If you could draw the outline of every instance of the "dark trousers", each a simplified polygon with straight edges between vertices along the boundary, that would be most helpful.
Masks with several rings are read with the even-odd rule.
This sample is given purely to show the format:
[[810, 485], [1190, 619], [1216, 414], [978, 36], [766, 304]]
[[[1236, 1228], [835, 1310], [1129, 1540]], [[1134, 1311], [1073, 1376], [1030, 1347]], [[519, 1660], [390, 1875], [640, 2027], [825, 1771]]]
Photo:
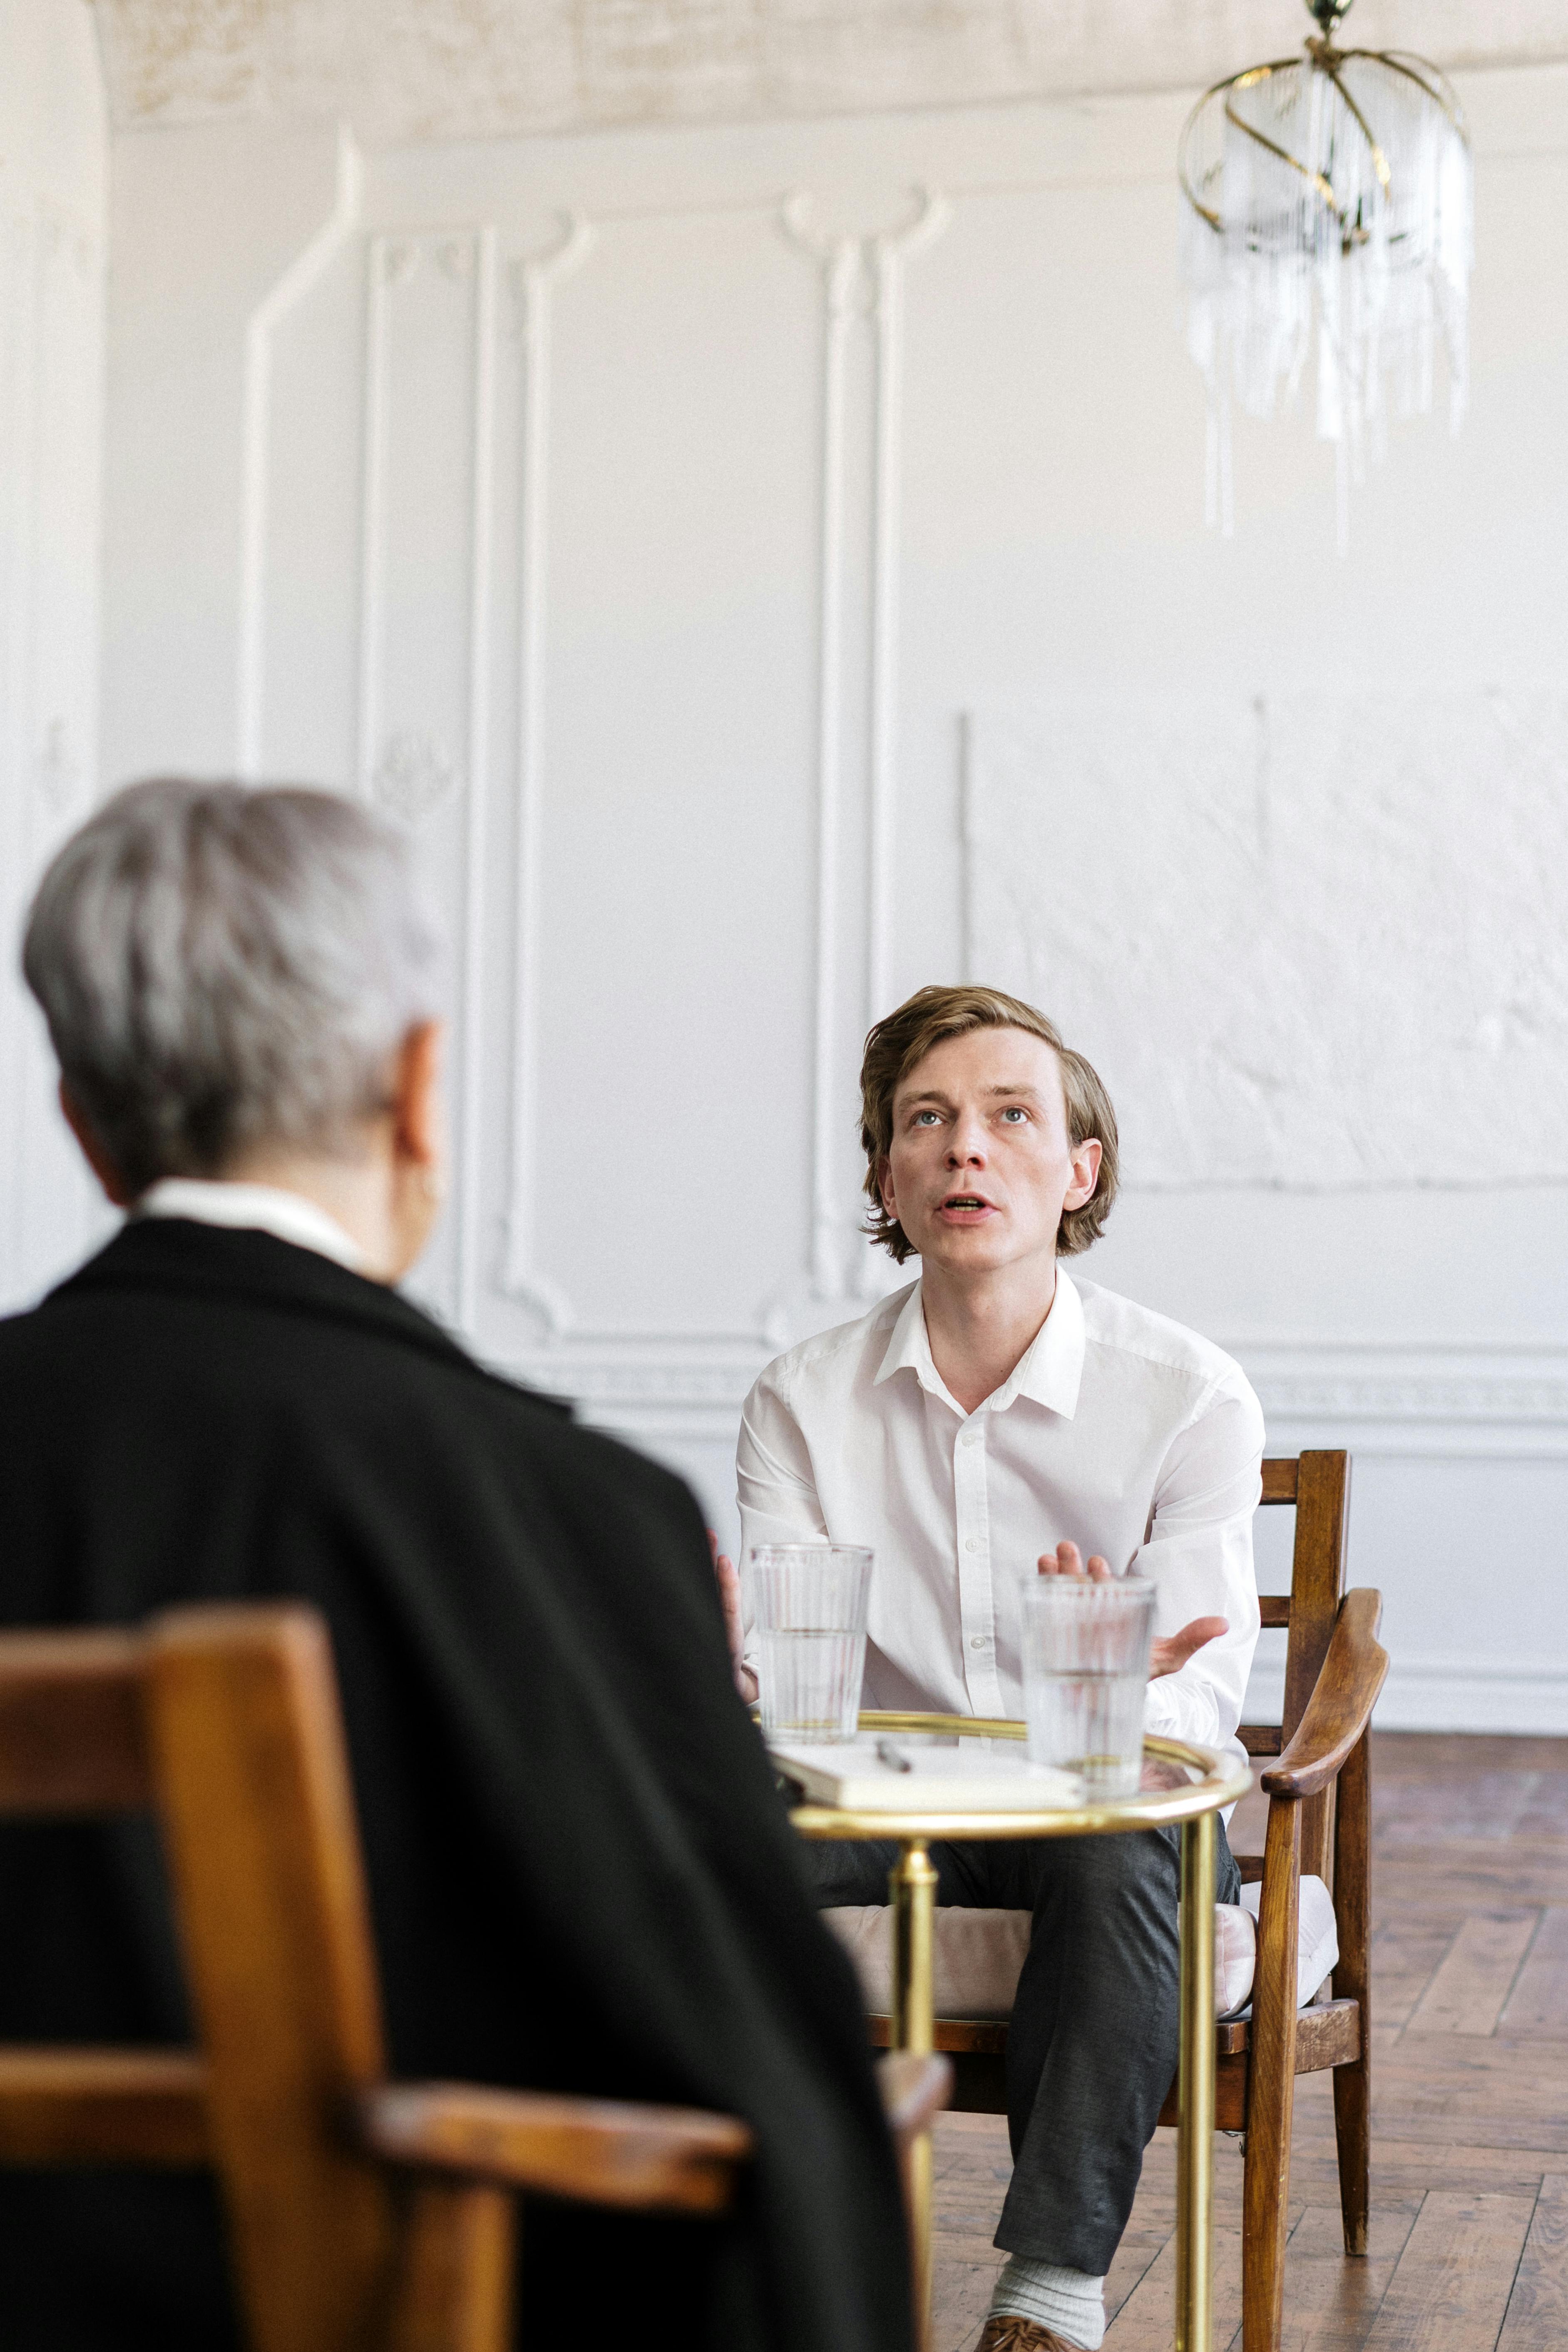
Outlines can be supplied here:
[[[1179, 2018], [1179, 1832], [1158, 1830], [1104, 1836], [932, 1844], [939, 1906], [1031, 1910], [1034, 1925], [1007, 2037], [1006, 2084], [1014, 2171], [994, 2242], [1004, 2251], [1101, 2276], [1107, 2272], [1131, 2212], [1145, 2149], [1177, 2067]], [[885, 1904], [896, 1847], [889, 1843], [824, 1843], [805, 1848], [821, 1906]], [[1237, 1901], [1240, 1877], [1219, 1823], [1216, 1894], [1221, 1902]]]

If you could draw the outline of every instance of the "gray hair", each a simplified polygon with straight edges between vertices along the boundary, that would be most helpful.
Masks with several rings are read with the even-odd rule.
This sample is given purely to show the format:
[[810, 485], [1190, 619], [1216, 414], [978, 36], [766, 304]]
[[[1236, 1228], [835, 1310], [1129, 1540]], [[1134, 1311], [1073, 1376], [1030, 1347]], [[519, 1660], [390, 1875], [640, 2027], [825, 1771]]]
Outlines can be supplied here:
[[23, 948], [23, 974], [44, 1012], [65, 1083], [133, 1198], [163, 1176], [216, 1176], [251, 1147], [274, 1142], [331, 1152], [347, 1147], [354, 1125], [386, 1106], [393, 1057], [410, 1026], [437, 1013], [439, 937], [416, 898], [403, 836], [362, 805], [326, 792], [159, 779], [123, 789], [66, 842], [47, 870], [29, 910]]

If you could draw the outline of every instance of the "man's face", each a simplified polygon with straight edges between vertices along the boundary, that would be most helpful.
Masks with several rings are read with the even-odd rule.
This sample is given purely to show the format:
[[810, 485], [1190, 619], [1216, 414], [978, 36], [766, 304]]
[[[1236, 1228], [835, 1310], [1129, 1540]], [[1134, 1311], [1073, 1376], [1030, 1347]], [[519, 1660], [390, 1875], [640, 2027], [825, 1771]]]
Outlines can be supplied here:
[[989, 1274], [1013, 1264], [1054, 1257], [1061, 1213], [1092, 1197], [1100, 1155], [1098, 1142], [1071, 1145], [1058, 1057], [1043, 1041], [1014, 1028], [985, 1027], [942, 1042], [905, 1076], [894, 1096], [891, 1145], [880, 1176], [883, 1203], [928, 1267], [961, 1276]]

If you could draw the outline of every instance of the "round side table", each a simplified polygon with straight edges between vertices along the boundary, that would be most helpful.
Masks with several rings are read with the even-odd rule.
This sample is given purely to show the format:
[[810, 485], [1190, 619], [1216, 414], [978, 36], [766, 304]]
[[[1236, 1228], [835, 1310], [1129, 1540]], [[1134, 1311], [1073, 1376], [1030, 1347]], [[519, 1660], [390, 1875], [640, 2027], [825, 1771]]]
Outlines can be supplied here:
[[[1181, 1824], [1180, 2016], [1174, 2352], [1212, 2352], [1213, 2141], [1215, 2126], [1214, 1907], [1215, 1877], [1215, 1814], [1251, 1787], [1251, 1773], [1231, 1759], [1182, 1742], [1147, 1736], [1145, 1778], [1173, 1784], [1144, 1788], [1131, 1795], [1026, 1811], [1008, 1810], [929, 1812], [801, 1804], [790, 1815], [796, 1832], [810, 1839], [889, 1841], [900, 1847], [889, 1885], [895, 1916], [891, 2047], [924, 2055], [933, 2049], [933, 1944], [936, 1874], [928, 1852], [931, 1842], [1094, 1835]], [[928, 2337], [931, 2282], [931, 2151], [928, 2135], [914, 2150], [911, 2172], [915, 2305], [921, 2347]], [[1026, 1727], [1013, 1720], [869, 1711], [858, 1718], [863, 1733], [1023, 1739]]]

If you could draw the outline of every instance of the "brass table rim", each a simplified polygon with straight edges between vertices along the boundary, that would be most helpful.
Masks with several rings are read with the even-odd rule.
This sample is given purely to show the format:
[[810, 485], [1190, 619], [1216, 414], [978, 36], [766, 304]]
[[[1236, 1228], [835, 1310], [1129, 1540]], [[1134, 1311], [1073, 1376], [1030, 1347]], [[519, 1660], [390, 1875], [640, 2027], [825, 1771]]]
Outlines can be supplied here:
[[[1239, 1799], [1253, 1785], [1251, 1770], [1227, 1756], [1148, 1733], [1143, 1742], [1146, 1754], [1200, 1772], [1201, 1779], [1183, 1789], [1147, 1791], [1078, 1805], [1024, 1810], [916, 1811], [877, 1808], [851, 1810], [820, 1803], [804, 1803], [791, 1809], [789, 1819], [799, 1834], [815, 1839], [941, 1840], [1030, 1838], [1119, 1832], [1177, 1823], [1219, 1809]], [[859, 1717], [862, 1730], [916, 1732], [1022, 1739], [1026, 1727], [1010, 1719], [868, 1712]], [[775, 1768], [787, 1779], [788, 1769], [774, 1758]]]

